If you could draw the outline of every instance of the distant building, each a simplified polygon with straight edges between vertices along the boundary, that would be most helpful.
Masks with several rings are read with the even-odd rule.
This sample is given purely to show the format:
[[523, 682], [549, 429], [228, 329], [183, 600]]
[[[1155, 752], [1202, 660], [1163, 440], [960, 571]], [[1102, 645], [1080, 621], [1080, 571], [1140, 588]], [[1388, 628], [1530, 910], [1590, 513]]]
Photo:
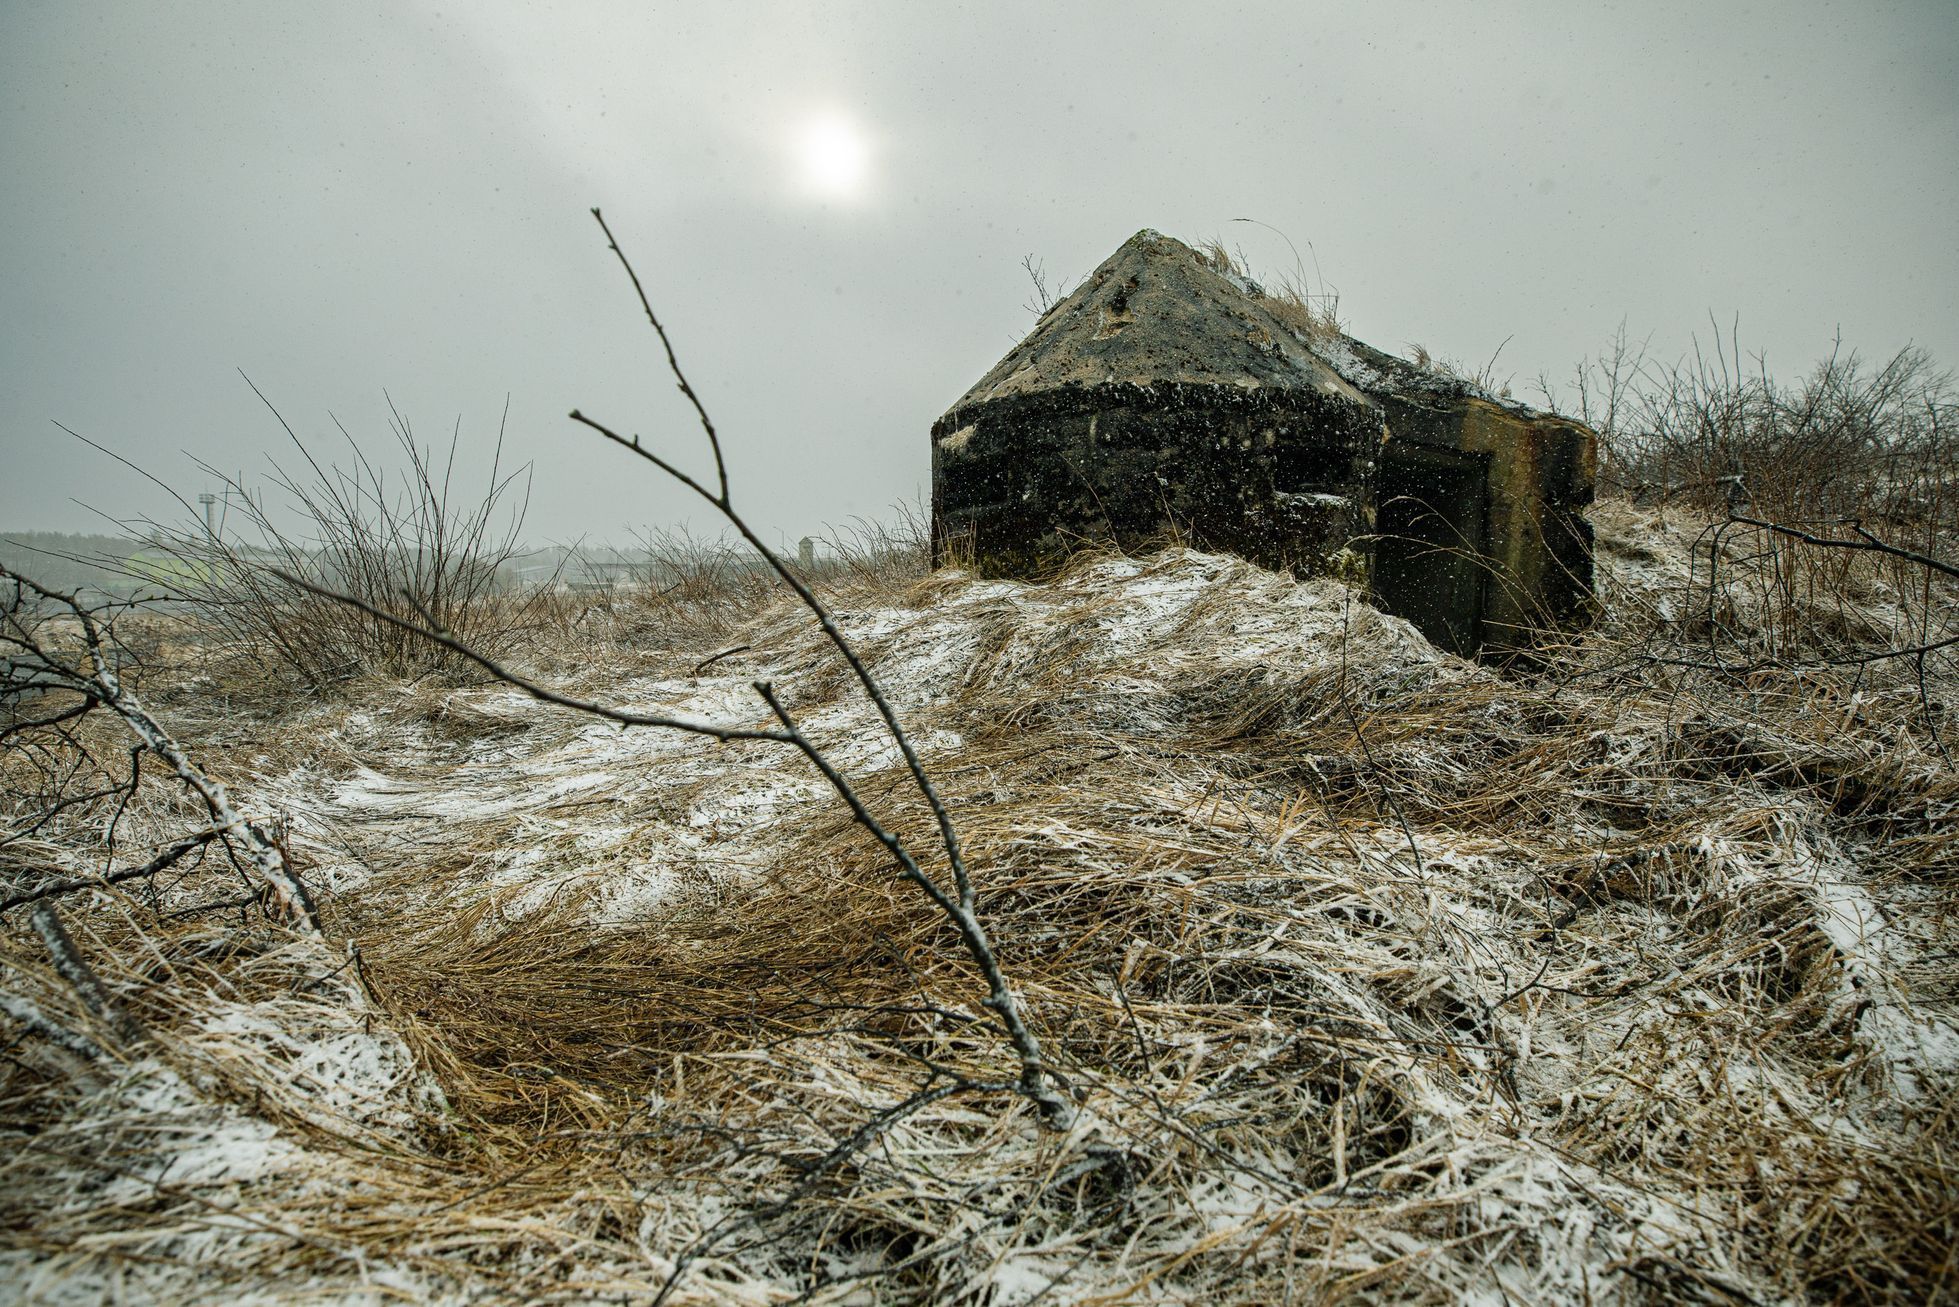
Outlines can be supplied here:
[[1526, 646], [1542, 630], [1571, 625], [1591, 611], [1591, 530], [1582, 513], [1594, 494], [1595, 439], [1586, 427], [1483, 394], [1467, 382], [1396, 359], [1352, 339], [1174, 239], [1146, 230], [1129, 240], [933, 425], [933, 532], [936, 557], [968, 561], [986, 574], [1039, 575], [1080, 543], [1105, 540], [1133, 550], [1175, 540], [1301, 573], [1333, 571], [1368, 586], [1379, 607], [1407, 618], [1439, 645], [1466, 654]]

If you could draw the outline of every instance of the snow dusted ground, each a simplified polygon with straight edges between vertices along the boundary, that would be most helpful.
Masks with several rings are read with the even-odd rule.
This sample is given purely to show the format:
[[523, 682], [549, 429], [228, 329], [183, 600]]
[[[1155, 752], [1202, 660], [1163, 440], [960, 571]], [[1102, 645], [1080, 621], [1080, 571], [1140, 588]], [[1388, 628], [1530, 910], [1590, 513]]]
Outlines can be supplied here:
[[[499, 686], [374, 688], [353, 705], [297, 710], [247, 793], [282, 814], [334, 921], [369, 953], [439, 951], [488, 1032], [445, 1042], [444, 1010], [407, 1007], [330, 945], [282, 943], [174, 1003], [163, 1050], [101, 1078], [40, 1132], [63, 1143], [29, 1174], [47, 1208], [0, 1268], [29, 1302], [196, 1296], [212, 1275], [245, 1301], [644, 1300], [687, 1258], [676, 1301], [1247, 1302], [1346, 1296], [1445, 1302], [1769, 1301], [1921, 1295], [1956, 1206], [1948, 1164], [1959, 1061], [1951, 940], [1953, 773], [1912, 725], [1915, 687], [1873, 679], [1796, 708], [1758, 688], [1726, 701], [1573, 654], [1562, 675], [1505, 674], [1442, 654], [1332, 581], [1297, 584], [1225, 558], [1176, 551], [1083, 565], [1049, 586], [935, 576], [910, 594], [840, 594], [837, 619], [888, 693], [960, 823], [992, 933], [1079, 1105], [1068, 1132], [1044, 1133], [1010, 1096], [958, 1095], [906, 1116], [820, 1189], [797, 1189], [805, 1163], [919, 1083], [906, 1047], [970, 1068], [998, 1063], [997, 1046], [964, 1033], [977, 996], [957, 949], [839, 822], [837, 800], [794, 750], [599, 723]], [[902, 825], [908, 812], [897, 750], [804, 619], [779, 609], [709, 673], [585, 670], [581, 690], [610, 704], [749, 726], [768, 721], [751, 681], [772, 680], [828, 755]], [[763, 1003], [788, 963], [747, 968], [794, 931], [822, 927], [848, 965], [809, 992], [843, 999], [895, 964], [906, 1017], [710, 1018], [698, 1045], [648, 1048], [633, 1023], [658, 992], [564, 959], [631, 943], [634, 975], [707, 945]], [[568, 1038], [528, 1099], [509, 1070], [491, 1110], [474, 1066], [507, 998], [469, 969], [512, 938], [565, 1005], [562, 1033], [619, 1025], [619, 1055], [664, 1068], [628, 1095]], [[1607, 627], [1690, 601], [1689, 536], [1617, 506], [1600, 516]], [[380, 923], [429, 929], [425, 942], [363, 938]], [[842, 928], [875, 907], [871, 944]]]

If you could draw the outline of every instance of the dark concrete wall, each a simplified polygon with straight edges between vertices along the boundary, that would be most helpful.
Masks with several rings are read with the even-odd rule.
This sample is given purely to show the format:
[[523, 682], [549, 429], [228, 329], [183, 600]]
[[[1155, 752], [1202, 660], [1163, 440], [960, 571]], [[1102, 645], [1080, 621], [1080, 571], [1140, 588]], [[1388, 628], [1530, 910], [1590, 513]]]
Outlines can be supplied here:
[[1543, 631], [1578, 626], [1593, 614], [1592, 531], [1584, 512], [1593, 500], [1596, 438], [1580, 424], [1532, 414], [1472, 396], [1430, 403], [1403, 397], [1382, 397], [1390, 436], [1382, 453], [1390, 458], [1397, 445], [1454, 452], [1486, 461], [1488, 471], [1486, 583], [1480, 642], [1483, 649], [1496, 651], [1530, 646]]
[[1385, 611], [1409, 618], [1435, 645], [1471, 656], [1482, 648], [1492, 573], [1490, 565], [1490, 467], [1484, 455], [1390, 439], [1378, 459], [1372, 499], [1375, 523], [1371, 577], [1374, 602]]
[[1087, 542], [1109, 542], [1133, 551], [1179, 539], [1200, 548], [1231, 552], [1273, 569], [1319, 572], [1354, 538], [1366, 535], [1366, 485], [1381, 434], [1378, 411], [1308, 391], [1162, 384], [1147, 387], [1119, 384], [1090, 387], [1071, 386], [998, 400], [949, 413], [933, 428], [934, 549], [990, 574], [1037, 575], [1062, 563], [1070, 550]]
[[[970, 565], [987, 575], [1040, 576], [1084, 544], [1107, 542], [1133, 552], [1177, 541], [1302, 574], [1334, 571], [1371, 589], [1382, 608], [1410, 619], [1436, 642], [1463, 654], [1502, 653], [1528, 648], [1545, 631], [1579, 625], [1593, 613], [1591, 528], [1583, 513], [1593, 497], [1594, 437], [1582, 426], [1436, 386], [1417, 394], [1378, 394], [1363, 402], [1299, 387], [1113, 383], [1037, 390], [954, 409], [932, 428], [934, 559]], [[1425, 510], [1381, 502], [1384, 496], [1430, 500]]]

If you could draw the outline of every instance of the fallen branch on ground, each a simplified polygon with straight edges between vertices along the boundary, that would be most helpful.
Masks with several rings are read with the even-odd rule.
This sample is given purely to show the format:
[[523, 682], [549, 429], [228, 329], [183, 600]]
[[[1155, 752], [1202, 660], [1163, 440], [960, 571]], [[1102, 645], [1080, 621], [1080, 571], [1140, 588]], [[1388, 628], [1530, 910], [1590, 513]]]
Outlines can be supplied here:
[[54, 591], [1, 566], [0, 580], [12, 582], [17, 599], [27, 592], [63, 608], [76, 620], [87, 661], [72, 665], [46, 646], [22, 618], [23, 605], [17, 602], [7, 610], [6, 642], [20, 651], [33, 670], [40, 688], [60, 687], [113, 711], [147, 751], [162, 759], [210, 813], [210, 829], [266, 883], [284, 918], [306, 933], [319, 934], [317, 909], [307, 888], [295, 873], [277, 837], [265, 825], [237, 812], [224, 785], [195, 764], [176, 740], [125, 685], [105, 653], [105, 638], [93, 612], [74, 595]]

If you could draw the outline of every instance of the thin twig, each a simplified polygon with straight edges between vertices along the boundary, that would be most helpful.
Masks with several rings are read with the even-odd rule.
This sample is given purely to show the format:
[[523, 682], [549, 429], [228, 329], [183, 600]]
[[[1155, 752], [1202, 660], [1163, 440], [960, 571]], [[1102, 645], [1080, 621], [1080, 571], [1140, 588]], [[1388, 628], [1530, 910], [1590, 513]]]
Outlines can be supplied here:
[[18, 893], [0, 901], [0, 913], [25, 905], [91, 888], [98, 888], [155, 875], [169, 868], [189, 853], [221, 837], [224, 832], [213, 829], [199, 832], [181, 839], [145, 864], [97, 876], [76, 878], [46, 883], [31, 890]]
[[747, 652], [753, 647], [748, 644], [741, 644], [717, 652], [703, 659], [694, 666], [693, 675], [698, 676], [715, 663], [743, 652]]
[[245, 848], [245, 858], [269, 885], [283, 913], [306, 933], [319, 934], [318, 913], [308, 889], [292, 868], [280, 844], [256, 822], [236, 812], [225, 786], [194, 763], [175, 739], [122, 682], [105, 655], [103, 633], [90, 609], [75, 596], [54, 591], [1, 566], [1, 576], [49, 601], [66, 607], [79, 625], [90, 665], [87, 672], [68, 668], [37, 647], [34, 651], [51, 673], [67, 678], [75, 688], [94, 695], [115, 712], [147, 749], [168, 764], [185, 787], [197, 795], [210, 815], [212, 830], [240, 835]]
[[[626, 269], [659, 335], [675, 378], [694, 406], [715, 455], [721, 490], [716, 494], [638, 441], [574, 410], [569, 417], [656, 466], [714, 506], [814, 616], [828, 641], [836, 648], [879, 713], [890, 739], [897, 745], [913, 781], [932, 812], [954, 881], [959, 913], [952, 914], [969, 951], [989, 982], [989, 1004], [1010, 1034], [1023, 1065], [1022, 1089], [1039, 1104], [1048, 1123], [1058, 1126], [1070, 1119], [1073, 1111], [1048, 1083], [1036, 1037], [1021, 1017], [1017, 999], [1006, 984], [978, 922], [976, 896], [950, 815], [883, 691], [829, 611], [806, 582], [766, 545], [731, 503], [719, 438], [706, 412], [681, 371], [666, 333], [653, 314], [637, 274], [596, 207], [593, 212], [612, 250]], [[934, 894], [935, 903], [950, 896]]]
[[1752, 526], [1819, 547], [1835, 549], [1878, 553], [1907, 560], [1949, 576], [1959, 578], [1959, 566], [1916, 551], [1889, 544], [1868, 530], [1857, 519], [1846, 520], [1839, 524], [1851, 527], [1861, 538], [1853, 541], [1835, 537], [1820, 536], [1808, 531], [1769, 520], [1731, 513], [1729, 521]]
[[725, 505], [729, 497], [729, 482], [719, 438], [711, 419], [700, 399], [684, 375], [665, 329], [656, 316], [637, 273], [611, 233], [598, 206], [590, 210], [606, 237], [609, 246], [617, 256], [630, 279], [646, 316], [658, 335], [665, 350], [668, 364], [682, 392], [693, 406], [706, 433], [714, 456], [719, 487], [719, 501]]
[[760, 740], [793, 744], [793, 738], [781, 731], [730, 726], [660, 714], [634, 712], [564, 694], [515, 672], [451, 634], [432, 625], [411, 621], [362, 599], [273, 568], [270, 573], [285, 582], [326, 599], [352, 606], [404, 631], [447, 648], [479, 666], [497, 680], [511, 685], [541, 701], [625, 725], [667, 728], [707, 736], [725, 742], [733, 740]]

